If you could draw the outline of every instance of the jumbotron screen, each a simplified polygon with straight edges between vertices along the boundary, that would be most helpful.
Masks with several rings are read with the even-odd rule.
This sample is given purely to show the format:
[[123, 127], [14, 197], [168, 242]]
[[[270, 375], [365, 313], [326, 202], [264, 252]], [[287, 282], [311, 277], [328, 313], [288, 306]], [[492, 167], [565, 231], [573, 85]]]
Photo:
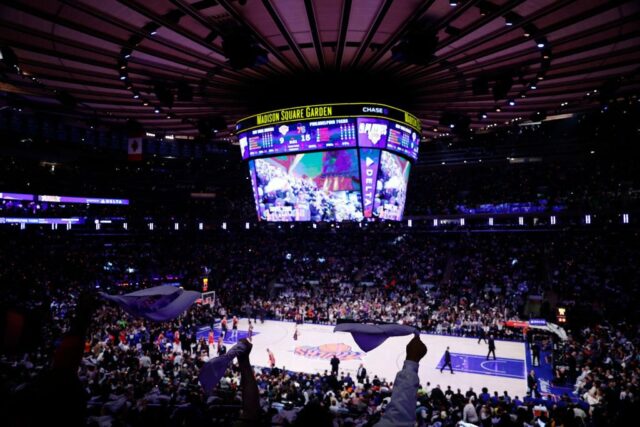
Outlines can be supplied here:
[[420, 136], [420, 124], [415, 116], [396, 108], [378, 104], [331, 104], [292, 108], [255, 115], [239, 121], [236, 127], [243, 159], [248, 161], [258, 219], [268, 221], [361, 221], [366, 218], [402, 220], [411, 163], [417, 159]]

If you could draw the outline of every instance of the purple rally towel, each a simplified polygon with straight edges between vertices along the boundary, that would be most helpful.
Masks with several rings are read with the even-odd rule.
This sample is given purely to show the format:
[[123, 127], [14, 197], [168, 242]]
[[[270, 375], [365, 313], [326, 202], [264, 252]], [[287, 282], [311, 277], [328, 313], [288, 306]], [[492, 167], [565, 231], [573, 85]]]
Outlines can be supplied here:
[[165, 321], [170, 320], [178, 316], [185, 311], [200, 297], [200, 293], [193, 291], [187, 291], [171, 286], [165, 285], [150, 288], [122, 295], [111, 295], [104, 293], [100, 293], [101, 297], [107, 300], [112, 301], [119, 305], [128, 313], [136, 317], [141, 317], [155, 321]]
[[240, 341], [225, 354], [211, 359], [201, 368], [199, 375], [199, 380], [203, 388], [207, 392], [211, 392], [216, 386], [232, 362], [234, 358], [245, 353], [250, 349], [246, 342]]
[[382, 344], [387, 338], [395, 336], [404, 336], [419, 333], [415, 327], [396, 324], [382, 324], [378, 325], [374, 324], [348, 323], [340, 323], [334, 327], [334, 332], [347, 332], [352, 334], [354, 340], [363, 352], [367, 352], [376, 348]]

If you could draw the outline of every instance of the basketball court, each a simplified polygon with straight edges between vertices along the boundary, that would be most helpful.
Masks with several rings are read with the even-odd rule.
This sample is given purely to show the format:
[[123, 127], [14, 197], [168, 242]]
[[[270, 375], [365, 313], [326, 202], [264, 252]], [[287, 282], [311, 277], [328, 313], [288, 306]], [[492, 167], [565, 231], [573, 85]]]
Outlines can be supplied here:
[[[405, 348], [412, 336], [389, 338], [379, 347], [368, 353], [361, 352], [349, 333], [333, 332], [333, 326], [327, 325], [304, 324], [298, 326], [298, 340], [293, 340], [295, 324], [290, 322], [266, 321], [254, 325], [253, 348], [250, 359], [254, 366], [268, 366], [267, 347], [274, 353], [277, 367], [293, 371], [312, 372], [323, 372], [330, 369], [329, 361], [335, 353], [341, 361], [339, 371], [351, 374], [354, 379], [360, 363], [364, 364], [371, 379], [376, 375], [392, 382], [405, 359]], [[526, 383], [527, 369], [525, 344], [521, 342], [496, 341], [496, 360], [486, 360], [488, 348], [484, 342], [478, 344], [477, 339], [436, 335], [422, 334], [421, 338], [428, 348], [428, 352], [421, 362], [419, 372], [420, 381], [423, 386], [429, 381], [434, 388], [437, 384], [445, 391], [448, 385], [455, 391], [459, 387], [463, 394], [470, 386], [479, 394], [482, 387], [487, 387], [492, 395], [496, 390], [501, 396], [505, 390], [512, 396], [523, 398], [526, 393]], [[443, 361], [445, 349], [450, 346], [454, 375], [447, 370], [441, 373], [439, 369]], [[245, 337], [248, 326], [248, 319], [241, 319], [239, 325], [239, 338]], [[233, 343], [230, 330], [225, 341], [229, 349]]]

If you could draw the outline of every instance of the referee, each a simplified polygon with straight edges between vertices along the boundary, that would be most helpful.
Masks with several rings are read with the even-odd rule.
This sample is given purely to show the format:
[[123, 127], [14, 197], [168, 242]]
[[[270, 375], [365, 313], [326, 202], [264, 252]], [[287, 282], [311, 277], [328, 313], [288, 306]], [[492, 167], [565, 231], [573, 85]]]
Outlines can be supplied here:
[[449, 347], [447, 347], [445, 352], [444, 359], [444, 363], [440, 371], [442, 373], [445, 367], [449, 367], [451, 374], [455, 374], [454, 373], [452, 368], [451, 357], [449, 350]]

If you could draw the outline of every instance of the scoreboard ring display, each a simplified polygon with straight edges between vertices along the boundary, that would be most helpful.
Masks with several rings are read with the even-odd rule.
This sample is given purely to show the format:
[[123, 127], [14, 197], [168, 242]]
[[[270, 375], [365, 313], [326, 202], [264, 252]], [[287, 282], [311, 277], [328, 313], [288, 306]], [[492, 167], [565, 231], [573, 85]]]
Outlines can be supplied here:
[[236, 130], [243, 160], [248, 160], [255, 202], [259, 220], [272, 221], [361, 221], [366, 219], [401, 220], [406, 199], [406, 191], [411, 163], [417, 159], [421, 127], [418, 119], [406, 111], [383, 104], [365, 103], [344, 103], [340, 104], [325, 104], [286, 108], [253, 115], [237, 122]]

